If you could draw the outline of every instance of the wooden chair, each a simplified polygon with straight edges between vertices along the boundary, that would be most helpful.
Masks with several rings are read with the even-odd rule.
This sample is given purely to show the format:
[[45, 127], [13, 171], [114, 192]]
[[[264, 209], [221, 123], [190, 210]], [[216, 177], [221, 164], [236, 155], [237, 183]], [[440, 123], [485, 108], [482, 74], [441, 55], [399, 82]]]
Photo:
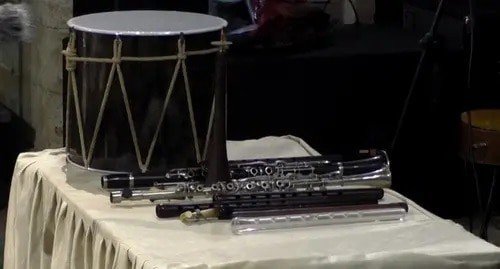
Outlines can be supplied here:
[[474, 110], [461, 113], [461, 125], [460, 129], [461, 135], [460, 148], [459, 153], [462, 158], [472, 165], [479, 164], [493, 169], [493, 177], [491, 181], [490, 190], [481, 225], [480, 234], [480, 238], [487, 239], [488, 225], [490, 221], [493, 207], [496, 201], [496, 193], [495, 188], [497, 180], [497, 170], [500, 166], [500, 109], [485, 109], [481, 110]]

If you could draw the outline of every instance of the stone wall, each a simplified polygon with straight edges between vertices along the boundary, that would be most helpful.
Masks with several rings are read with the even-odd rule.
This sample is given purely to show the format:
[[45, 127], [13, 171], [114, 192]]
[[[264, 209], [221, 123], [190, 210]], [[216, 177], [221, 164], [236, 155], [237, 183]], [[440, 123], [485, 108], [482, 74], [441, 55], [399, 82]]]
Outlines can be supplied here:
[[24, 60], [22, 72], [24, 76], [23, 81], [29, 80], [29, 83], [25, 82], [24, 86], [30, 90], [31, 94], [31, 117], [30, 122], [37, 132], [35, 144], [36, 148], [53, 148], [63, 146], [63, 129], [62, 88], [62, 64], [63, 58], [61, 54], [62, 48], [62, 41], [68, 34], [68, 29], [65, 22], [72, 17], [73, 7], [73, 0], [35, 0], [32, 4], [34, 15], [36, 19], [37, 32], [34, 41], [23, 50]]
[[22, 44], [2, 45], [0, 55], [0, 101], [24, 118], [36, 131], [35, 147], [38, 149], [63, 147], [63, 138], [62, 126], [63, 122], [62, 99], [62, 39], [68, 35], [66, 21], [72, 17], [72, 0], [34, 0], [25, 2], [31, 6], [33, 19], [36, 29], [34, 38], [31, 42]]
[[20, 99], [21, 99], [19, 90], [20, 86], [20, 78], [21, 74], [20, 70], [19, 57], [20, 53], [19, 52], [20, 48], [18, 44], [0, 44], [0, 102], [12, 110], [16, 113], [20, 113]]
[[[21, 100], [22, 98], [20, 90], [21, 85], [20, 54], [20, 45], [16, 43], [0, 43], [0, 102], [5, 106], [12, 110], [14, 113], [21, 114]], [[7, 3], [17, 3], [14, 1], [10, 1], [0, 0], [0, 5]]]

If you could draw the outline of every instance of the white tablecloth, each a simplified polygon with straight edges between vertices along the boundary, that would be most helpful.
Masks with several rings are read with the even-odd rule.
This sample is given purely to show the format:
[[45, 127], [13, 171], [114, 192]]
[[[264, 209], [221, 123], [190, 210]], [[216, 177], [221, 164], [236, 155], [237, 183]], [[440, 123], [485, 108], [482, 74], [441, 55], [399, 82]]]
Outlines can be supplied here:
[[[227, 222], [186, 226], [176, 219], [160, 220], [156, 218], [153, 205], [148, 202], [129, 204], [110, 205], [108, 194], [100, 189], [99, 174], [83, 171], [66, 164], [64, 150], [58, 149], [21, 154], [18, 159], [12, 184], [8, 214], [4, 265], [6, 269], [29, 268], [262, 268], [471, 268], [498, 268], [500, 261], [500, 249], [470, 234], [457, 224], [438, 218], [410, 201], [410, 208], [407, 222], [396, 223], [332, 226], [278, 231], [242, 236], [233, 235]], [[303, 156], [317, 153], [301, 140], [293, 137], [267, 137], [263, 139], [239, 142], [229, 142], [228, 150], [231, 159], [282, 156]], [[386, 190], [385, 201], [405, 198], [392, 191]]]

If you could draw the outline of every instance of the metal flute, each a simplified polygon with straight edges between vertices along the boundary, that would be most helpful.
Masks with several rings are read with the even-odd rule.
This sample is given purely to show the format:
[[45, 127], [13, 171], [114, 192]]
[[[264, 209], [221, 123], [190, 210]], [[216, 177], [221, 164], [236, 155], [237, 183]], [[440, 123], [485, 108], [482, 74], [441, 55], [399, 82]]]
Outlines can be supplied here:
[[[283, 175], [292, 173], [309, 174], [325, 174], [342, 169], [346, 175], [361, 173], [365, 170], [369, 170], [371, 166], [375, 168], [384, 165], [389, 165], [388, 159], [386, 153], [381, 151], [377, 156], [353, 161], [341, 162], [338, 155], [285, 158], [261, 159], [229, 161], [230, 177], [233, 180], [266, 175], [271, 176]], [[200, 167], [182, 168], [172, 169], [163, 175], [153, 174], [154, 175], [142, 174], [112, 174], [101, 176], [101, 184], [102, 188], [107, 190], [131, 188], [150, 188], [162, 184], [183, 181], [205, 181], [207, 169], [202, 165]]]
[[210, 186], [205, 185], [204, 182], [191, 181], [187, 182], [175, 182], [163, 184], [157, 190], [133, 190], [129, 189], [114, 191], [110, 192], [110, 203], [120, 203], [124, 201], [151, 200], [149, 201], [163, 200], [190, 199], [196, 197], [209, 197], [216, 193], [239, 193], [243, 194], [252, 193], [256, 194], [263, 192], [276, 191], [274, 192], [287, 191], [318, 190], [324, 190], [346, 184], [361, 183], [368, 185], [372, 182], [379, 181], [383, 181], [390, 182], [391, 178], [390, 168], [387, 166], [382, 166], [377, 169], [364, 173], [349, 175], [344, 175], [342, 168], [336, 171], [331, 173], [319, 175], [311, 175], [291, 174], [284, 176], [260, 176], [249, 178], [234, 180], [227, 182], [219, 182]]

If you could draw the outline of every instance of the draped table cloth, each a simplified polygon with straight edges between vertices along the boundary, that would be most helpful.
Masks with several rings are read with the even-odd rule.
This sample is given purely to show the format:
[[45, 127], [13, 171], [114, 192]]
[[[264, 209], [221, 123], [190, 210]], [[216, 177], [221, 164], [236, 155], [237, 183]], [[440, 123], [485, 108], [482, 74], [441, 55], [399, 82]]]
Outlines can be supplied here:
[[[51, 149], [38, 152], [24, 153], [18, 157], [12, 183], [7, 222], [4, 265], [6, 269], [31, 268], [153, 268], [161, 269], [172, 268], [424, 268], [498, 268], [500, 263], [500, 249], [474, 236], [454, 222], [437, 217], [394, 191], [386, 189], [385, 201], [406, 200], [410, 206], [407, 219], [403, 222], [322, 226], [313, 228], [291, 229], [244, 235], [232, 235], [229, 222], [217, 222], [186, 225], [175, 219], [157, 219], [154, 210], [154, 205], [147, 201], [110, 205], [109, 194], [100, 188], [100, 173], [82, 170], [66, 163], [64, 149]], [[319, 155], [316, 151], [299, 138], [291, 136], [279, 137], [266, 137], [254, 140], [228, 142], [228, 153], [230, 159]]]

